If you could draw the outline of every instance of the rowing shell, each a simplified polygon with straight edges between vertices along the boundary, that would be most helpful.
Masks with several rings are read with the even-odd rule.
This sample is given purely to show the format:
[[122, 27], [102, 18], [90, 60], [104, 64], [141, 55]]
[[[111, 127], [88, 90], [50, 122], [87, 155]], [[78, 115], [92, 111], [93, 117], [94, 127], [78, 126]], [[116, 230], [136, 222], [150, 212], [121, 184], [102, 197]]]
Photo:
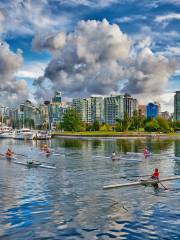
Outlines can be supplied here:
[[146, 156], [150, 156], [155, 155], [150, 152], [146, 154], [138, 152], [126, 152], [126, 155], [136, 155], [141, 156], [145, 155]]
[[163, 182], [175, 180], [180, 179], [180, 176], [173, 176], [171, 177], [163, 178], [159, 180], [150, 179], [146, 180], [142, 180], [135, 182], [131, 183], [117, 184], [105, 186], [103, 188], [104, 190], [116, 188], [120, 188], [133, 186], [146, 185], [152, 185]]
[[170, 154], [169, 153], [159, 154], [161, 153], [157, 154], [159, 153], [154, 153], [150, 152], [147, 154], [145, 154], [141, 152], [126, 152], [126, 155], [137, 155], [144, 156], [142, 155], [151, 156], [170, 156]]
[[17, 161], [13, 161], [13, 163], [23, 165], [29, 167], [38, 167], [50, 169], [56, 169], [56, 167], [52, 166], [45, 165], [41, 164], [30, 164]]

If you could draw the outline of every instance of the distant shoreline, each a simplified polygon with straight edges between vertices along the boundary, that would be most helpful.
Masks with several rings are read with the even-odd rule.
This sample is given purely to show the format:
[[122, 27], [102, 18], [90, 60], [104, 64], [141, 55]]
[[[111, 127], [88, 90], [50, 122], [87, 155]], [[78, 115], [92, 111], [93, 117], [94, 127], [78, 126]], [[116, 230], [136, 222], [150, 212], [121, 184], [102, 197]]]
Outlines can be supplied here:
[[147, 133], [117, 133], [111, 132], [105, 133], [99, 132], [87, 132], [87, 134], [83, 132], [77, 133], [78, 132], [73, 133], [67, 132], [63, 132], [65, 133], [56, 133], [52, 134], [52, 137], [55, 138], [162, 138], [160, 139], [167, 138], [180, 138], [180, 134], [176, 133], [171, 134]]

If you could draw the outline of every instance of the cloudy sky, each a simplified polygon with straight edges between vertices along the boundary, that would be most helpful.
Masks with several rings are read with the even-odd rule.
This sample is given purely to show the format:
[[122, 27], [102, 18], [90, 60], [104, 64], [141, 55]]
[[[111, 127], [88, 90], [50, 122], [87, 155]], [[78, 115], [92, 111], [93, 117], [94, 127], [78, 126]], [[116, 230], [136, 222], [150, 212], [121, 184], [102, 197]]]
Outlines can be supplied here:
[[0, 0], [0, 101], [5, 104], [14, 105], [28, 98], [38, 101], [48, 100], [56, 89], [63, 92], [65, 99], [70, 99], [74, 97], [86, 97], [93, 94], [106, 95], [127, 92], [138, 98], [141, 104], [156, 100], [161, 102], [163, 110], [173, 111], [173, 96], [175, 91], [180, 89], [180, 0], [174, 0], [58, 0]]

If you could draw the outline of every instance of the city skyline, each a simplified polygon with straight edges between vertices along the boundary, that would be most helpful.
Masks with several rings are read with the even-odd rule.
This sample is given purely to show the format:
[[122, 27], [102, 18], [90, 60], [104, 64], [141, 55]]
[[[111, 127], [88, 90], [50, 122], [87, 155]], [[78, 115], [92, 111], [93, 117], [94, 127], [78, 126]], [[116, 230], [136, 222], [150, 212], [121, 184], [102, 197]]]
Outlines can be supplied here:
[[[51, 128], [56, 128], [60, 122], [62, 123], [64, 118], [64, 114], [69, 110], [75, 109], [78, 113], [83, 123], [92, 124], [97, 120], [100, 124], [105, 123], [110, 125], [114, 125], [117, 123], [117, 119], [122, 120], [128, 116], [131, 120], [137, 113], [141, 117], [146, 117], [150, 119], [156, 118], [159, 116], [164, 116], [164, 119], [170, 119], [170, 114], [167, 112], [161, 112], [161, 108], [160, 104], [156, 102], [143, 106], [138, 104], [137, 100], [127, 93], [123, 95], [112, 95], [104, 97], [94, 96], [87, 98], [77, 98], [72, 100], [72, 102], [63, 102], [62, 96], [61, 92], [56, 91], [52, 97], [50, 101], [46, 101], [37, 105], [28, 100], [22, 103], [15, 108], [1, 107], [1, 125], [4, 121], [2, 120], [4, 119], [6, 124], [10, 126], [18, 127], [26, 125], [37, 128], [44, 126], [51, 126]], [[145, 107], [145, 112], [141, 110]]]
[[55, 90], [62, 90], [67, 100], [78, 97], [86, 97], [97, 94], [101, 96], [128, 92], [140, 102], [146, 104], [153, 100], [161, 102], [162, 110], [173, 112], [173, 104], [174, 92], [179, 90], [180, 69], [178, 60], [180, 55], [178, 23], [180, 19], [179, 9], [180, 3], [175, 0], [141, 1], [141, 4], [136, 0], [131, 1], [123, 0], [90, 1], [86, 0], [78, 1], [56, 1], [52, 0], [42, 1], [15, 1], [10, 0], [0, 3], [0, 65], [4, 67], [0, 69], [0, 84], [1, 92], [0, 101], [6, 105], [18, 104], [26, 99], [37, 100], [47, 100]]

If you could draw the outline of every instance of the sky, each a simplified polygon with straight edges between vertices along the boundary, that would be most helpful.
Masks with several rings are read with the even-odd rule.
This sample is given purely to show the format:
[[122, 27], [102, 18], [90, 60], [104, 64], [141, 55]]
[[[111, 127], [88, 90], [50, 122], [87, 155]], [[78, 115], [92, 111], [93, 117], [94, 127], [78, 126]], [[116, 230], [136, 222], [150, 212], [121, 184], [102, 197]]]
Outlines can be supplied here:
[[61, 91], [66, 100], [78, 97], [87, 97], [94, 94], [104, 96], [126, 92], [137, 98], [142, 105], [150, 101], [160, 101], [163, 110], [173, 111], [173, 100], [174, 92], [180, 89], [180, 0], [174, 0], [58, 0], [0, 0], [0, 102], [6, 105], [14, 106], [27, 99], [39, 102], [50, 99], [55, 91]]

